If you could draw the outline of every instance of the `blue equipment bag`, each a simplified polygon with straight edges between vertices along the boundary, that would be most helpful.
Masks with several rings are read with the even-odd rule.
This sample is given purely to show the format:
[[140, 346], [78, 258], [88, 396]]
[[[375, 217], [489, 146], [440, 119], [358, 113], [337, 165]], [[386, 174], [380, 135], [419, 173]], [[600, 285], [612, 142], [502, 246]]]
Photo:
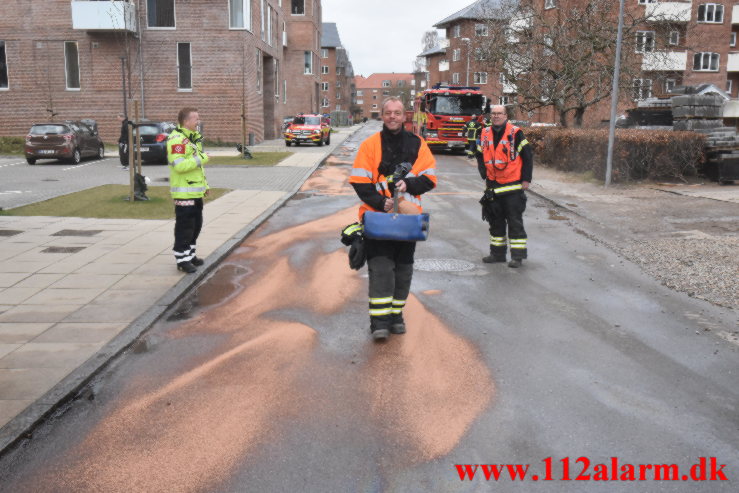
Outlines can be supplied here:
[[364, 236], [371, 239], [405, 241], [424, 241], [427, 239], [429, 230], [429, 213], [413, 214], [408, 214], [390, 213], [367, 211], [364, 215]]

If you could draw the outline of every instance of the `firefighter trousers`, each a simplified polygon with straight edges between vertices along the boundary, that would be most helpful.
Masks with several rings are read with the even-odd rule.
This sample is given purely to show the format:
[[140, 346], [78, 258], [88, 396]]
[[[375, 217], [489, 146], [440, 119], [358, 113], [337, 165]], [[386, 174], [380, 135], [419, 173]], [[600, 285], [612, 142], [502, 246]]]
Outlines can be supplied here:
[[415, 247], [415, 242], [365, 239], [365, 245], [369, 277], [369, 311], [372, 331], [380, 328], [389, 329], [394, 320], [402, 318], [402, 311], [407, 299], [410, 289], [412, 277]]
[[489, 208], [488, 218], [490, 237], [490, 254], [501, 259], [505, 258], [508, 247], [507, 243], [510, 242], [511, 258], [521, 260], [527, 258], [527, 235], [524, 228], [523, 217], [527, 200], [525, 192], [523, 190], [495, 196], [494, 206]]
[[[203, 220], [203, 198], [195, 199], [176, 199], [175, 206], [174, 246], [173, 251], [177, 263], [188, 262], [196, 255], [196, 242], [202, 228]], [[177, 205], [178, 202], [183, 203], [191, 203], [194, 205]]]

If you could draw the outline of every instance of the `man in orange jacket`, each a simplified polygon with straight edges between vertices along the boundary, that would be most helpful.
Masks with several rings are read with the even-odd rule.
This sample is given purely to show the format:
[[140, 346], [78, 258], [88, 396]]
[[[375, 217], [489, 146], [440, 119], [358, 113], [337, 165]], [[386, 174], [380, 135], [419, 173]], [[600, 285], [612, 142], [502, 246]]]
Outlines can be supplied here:
[[[402, 211], [421, 213], [421, 195], [436, 186], [435, 160], [425, 141], [418, 136], [403, 129], [405, 117], [404, 105], [400, 99], [392, 97], [383, 101], [382, 110], [383, 129], [362, 142], [357, 153], [349, 181], [362, 201], [359, 210], [360, 222], [366, 211], [392, 211], [394, 204], [393, 193], [397, 188]], [[406, 330], [402, 313], [411, 285], [415, 247], [415, 242], [365, 239], [365, 245], [369, 277], [369, 300], [370, 330], [374, 340], [386, 340], [390, 334], [404, 334]], [[403, 177], [395, 180], [394, 175], [402, 163], [412, 163], [410, 171]]]

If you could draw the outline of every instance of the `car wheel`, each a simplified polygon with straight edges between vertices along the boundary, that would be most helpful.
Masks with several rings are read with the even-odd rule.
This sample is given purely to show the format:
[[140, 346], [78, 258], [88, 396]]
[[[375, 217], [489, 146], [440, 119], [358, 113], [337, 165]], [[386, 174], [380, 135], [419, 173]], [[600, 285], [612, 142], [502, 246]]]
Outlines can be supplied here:
[[100, 145], [98, 149], [97, 158], [100, 160], [104, 159], [105, 155], [105, 150], [103, 145]]
[[285, 142], [286, 147], [290, 147], [291, 145], [291, 141], [287, 140]]
[[81, 161], [81, 155], [79, 149], [75, 148], [72, 155], [71, 162], [75, 164], [79, 164]]
[[300, 142], [296, 141], [295, 144], [296, 147], [300, 145]]
[[318, 147], [322, 146], [324, 142], [323, 143], [323, 138], [319, 139], [316, 143]]
[[326, 144], [327, 145], [329, 145], [331, 140], [331, 137], [330, 132], [327, 137]]
[[35, 165], [36, 161], [36, 159], [35, 158], [27, 157], [26, 160], [29, 165]]

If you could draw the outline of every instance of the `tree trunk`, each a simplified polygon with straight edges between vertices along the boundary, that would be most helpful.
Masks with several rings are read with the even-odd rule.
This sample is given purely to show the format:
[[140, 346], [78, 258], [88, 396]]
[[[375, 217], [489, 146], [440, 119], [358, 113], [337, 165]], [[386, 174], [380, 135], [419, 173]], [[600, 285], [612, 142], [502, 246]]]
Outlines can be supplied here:
[[567, 128], [568, 127], [567, 118], [567, 113], [569, 113], [565, 110], [557, 110], [559, 111], [559, 115], [560, 123], [563, 128]]
[[576, 128], [581, 128], [583, 123], [583, 118], [585, 111], [586, 107], [579, 107], [575, 110], [574, 119], [574, 123]]

